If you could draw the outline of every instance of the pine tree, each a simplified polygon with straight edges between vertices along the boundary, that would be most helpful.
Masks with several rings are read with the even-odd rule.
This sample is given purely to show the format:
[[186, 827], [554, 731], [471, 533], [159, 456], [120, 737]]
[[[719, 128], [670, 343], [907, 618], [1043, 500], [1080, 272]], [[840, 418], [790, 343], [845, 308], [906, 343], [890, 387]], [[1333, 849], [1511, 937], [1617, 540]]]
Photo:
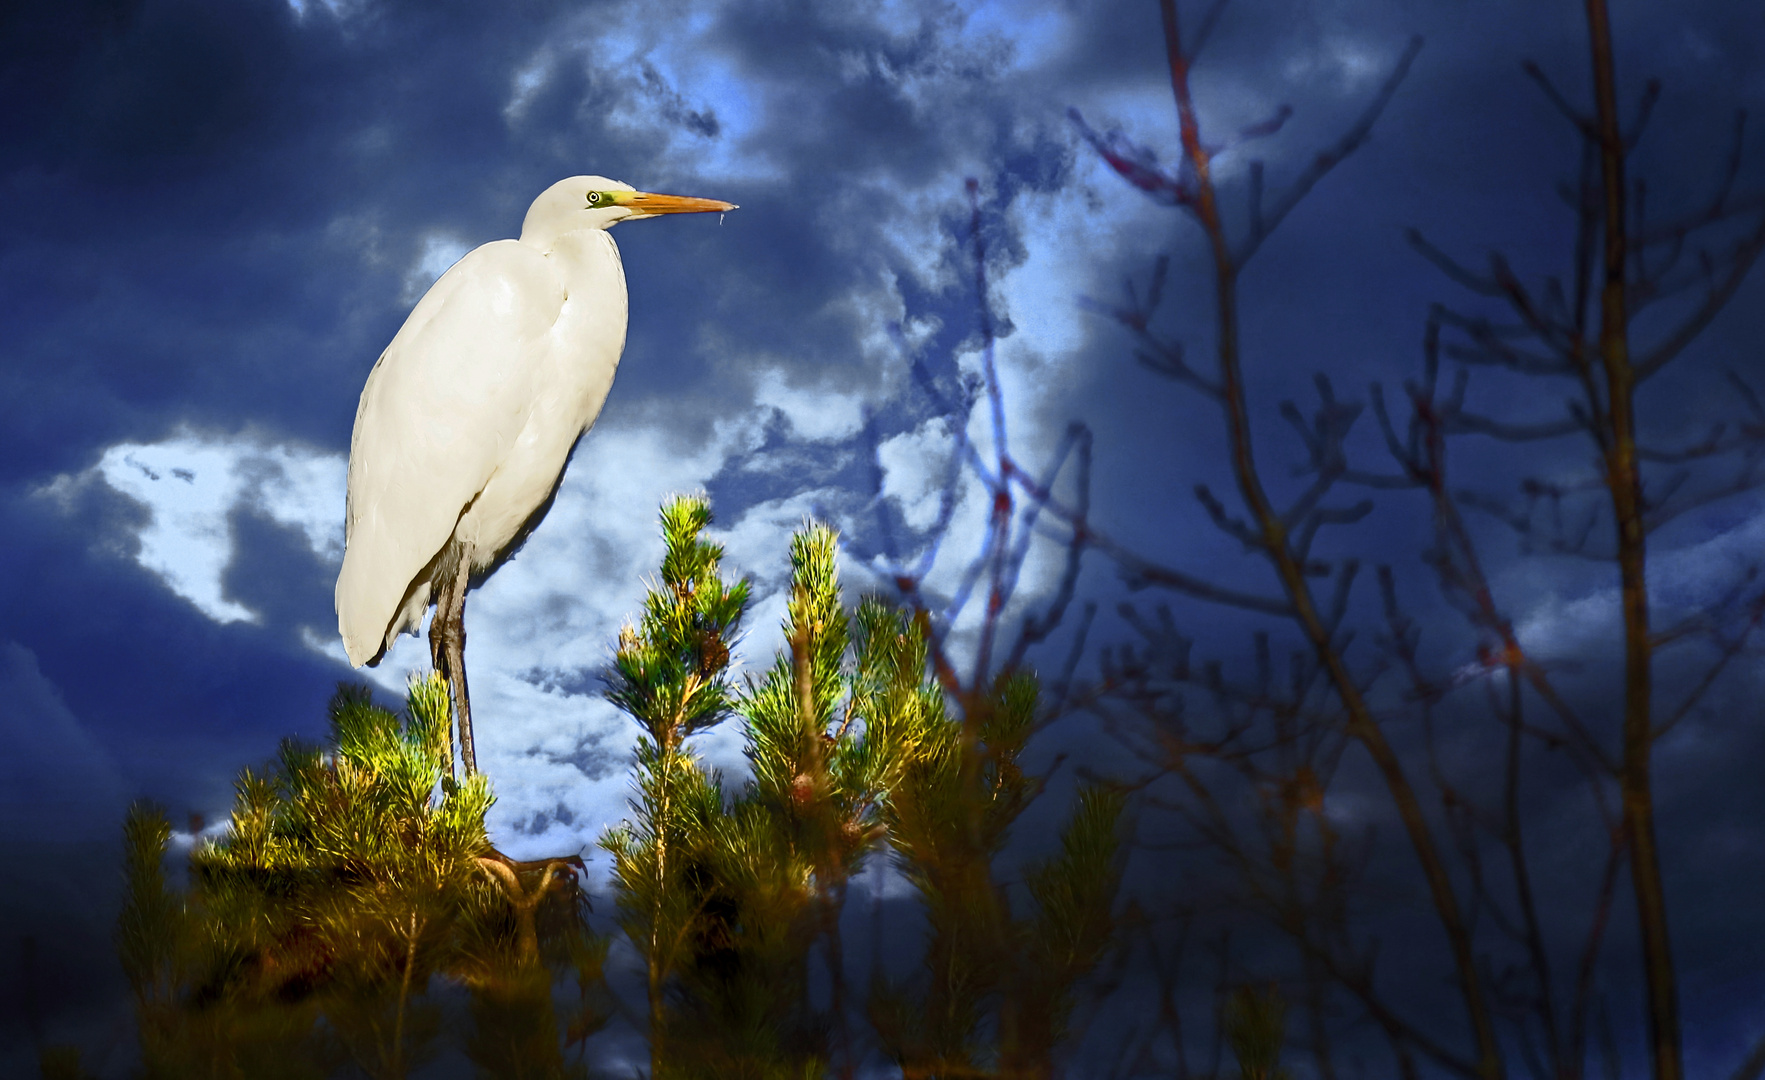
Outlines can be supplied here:
[[485, 835], [484, 816], [494, 799], [482, 775], [455, 782], [449, 771], [446, 685], [433, 675], [412, 683], [405, 718], [373, 704], [365, 687], [340, 687], [330, 706], [330, 750], [287, 741], [270, 767], [242, 772], [228, 831], [192, 851], [189, 891], [169, 888], [162, 866], [171, 828], [156, 808], [136, 806], [125, 825], [127, 894], [118, 930], [119, 952], [135, 995], [145, 1073], [150, 1077], [319, 1077], [349, 1062], [373, 1077], [401, 1077], [439, 1049], [441, 1008], [426, 995], [432, 977], [443, 973], [470, 989], [475, 1024], [465, 1048], [487, 1075], [549, 1078], [582, 1075], [564, 1064], [552, 993], [553, 971], [575, 969], [585, 1002], [569, 1022], [571, 1042], [579, 1042], [606, 1020], [599, 975], [607, 941], [588, 932], [576, 888], [556, 888], [563, 862], [528, 868], [495, 854]]
[[[735, 697], [726, 683], [727, 644], [747, 591], [717, 579], [717, 548], [697, 539], [710, 514], [699, 500], [677, 500], [662, 510], [668, 554], [640, 624], [622, 631], [609, 696], [640, 723], [634, 821], [608, 833], [623, 925], [646, 958], [650, 979], [652, 1060], [656, 1075], [821, 1076], [838, 1055], [851, 1064], [857, 1056], [850, 1037], [839, 923], [851, 878], [885, 838], [884, 806], [927, 722], [942, 717], [942, 694], [926, 679], [924, 641], [904, 616], [873, 600], [848, 615], [837, 575], [838, 535], [812, 524], [793, 538], [784, 650]], [[743, 716], [752, 779], [730, 798], [683, 746], [685, 739], [734, 709]], [[833, 991], [831, 1004], [818, 1008], [810, 1001], [811, 963], [818, 949]]]
[[1278, 987], [1271, 982], [1265, 989], [1244, 985], [1235, 988], [1226, 1001], [1222, 1017], [1221, 1029], [1238, 1062], [1241, 1080], [1290, 1080], [1291, 1073], [1279, 1064], [1285, 1038], [1286, 1002]]
[[[838, 534], [812, 524], [793, 537], [783, 650], [738, 698], [727, 685], [728, 644], [748, 593], [718, 577], [721, 550], [698, 537], [711, 515], [702, 500], [684, 499], [662, 509], [667, 555], [638, 625], [621, 631], [608, 695], [640, 724], [633, 821], [607, 833], [622, 924], [648, 965], [653, 1076], [799, 1077], [854, 1070], [862, 1056], [850, 1031], [840, 923], [851, 878], [889, 841], [926, 904], [931, 930], [924, 978], [904, 985], [873, 983], [869, 1016], [890, 1052], [911, 1075], [1001, 1073], [1051, 1076], [1077, 984], [1110, 949], [1119, 873], [1121, 794], [1097, 786], [1082, 790], [1057, 852], [1024, 867], [1026, 914], [1013, 914], [1001, 862], [1011, 827], [1041, 787], [1018, 763], [1036, 724], [1039, 684], [1027, 671], [1002, 676], [958, 718], [929, 670], [924, 622], [873, 598], [847, 612], [837, 570]], [[730, 798], [686, 746], [686, 740], [734, 710], [743, 716], [751, 780]], [[818, 1008], [809, 994], [815, 958], [823, 961], [832, 1001]]]
[[[837, 572], [838, 536], [832, 529], [812, 524], [792, 538], [792, 576], [784, 630], [787, 645], [761, 679], [751, 681], [741, 704], [753, 777], [733, 807], [737, 893], [749, 911], [736, 942], [743, 974], [742, 993], [763, 996], [784, 1045], [796, 1047], [781, 1062], [794, 1072], [816, 1071], [838, 1056], [849, 1066], [857, 1056], [849, 1030], [840, 922], [851, 879], [886, 836], [882, 810], [911, 753], [926, 715], [939, 715], [942, 695], [924, 677], [924, 648], [915, 650], [910, 624], [877, 600], [864, 600], [853, 617], [846, 613]], [[825, 962], [832, 1000], [823, 1015], [809, 1003], [809, 958], [818, 945]]]
[[406, 719], [371, 703], [365, 687], [341, 687], [329, 707], [334, 752], [286, 741], [273, 771], [243, 774], [229, 832], [192, 853], [192, 878], [211, 919], [241, 956], [227, 991], [243, 996], [299, 996], [310, 987], [320, 994], [328, 1027], [363, 1070], [374, 1076], [398, 1077], [432, 1050], [437, 1027], [435, 1010], [418, 1006], [432, 974], [455, 957], [454, 928], [479, 876], [478, 858], [489, 849], [483, 818], [493, 799], [481, 775], [455, 782], [449, 775], [446, 685], [433, 675], [411, 685]]
[[924, 902], [931, 931], [922, 978], [906, 985], [890, 984], [879, 976], [872, 988], [870, 1017], [887, 1047], [908, 1076], [1053, 1076], [1056, 1046], [1065, 1034], [1076, 986], [1106, 954], [1114, 939], [1113, 907], [1120, 883], [1121, 847], [1118, 826], [1124, 803], [1121, 793], [1100, 786], [1084, 787], [1061, 835], [1060, 853], [1032, 861], [1024, 871], [1029, 912], [1016, 915], [1007, 892], [1003, 856], [1011, 828], [1040, 790], [1040, 782], [1026, 775], [1018, 762], [1034, 729], [1040, 686], [1031, 672], [1001, 673], [986, 694], [970, 697], [964, 718], [928, 713], [916, 735], [914, 752], [886, 807], [885, 823], [906, 872]]
[[707, 773], [686, 743], [691, 736], [720, 722], [730, 713], [734, 698], [728, 677], [729, 645], [748, 601], [746, 582], [725, 583], [719, 576], [722, 548], [699, 537], [711, 519], [708, 502], [683, 496], [665, 505], [661, 515], [665, 549], [660, 582], [650, 590], [639, 622], [622, 628], [608, 680], [608, 698], [639, 725], [633, 819], [607, 831], [600, 844], [613, 855], [620, 926], [646, 961], [652, 1078], [669, 1075], [671, 1033], [667, 992], [684, 964], [708, 945], [700, 940], [715, 891], [704, 864], [712, 839], [725, 824], [722, 794], [716, 776]]

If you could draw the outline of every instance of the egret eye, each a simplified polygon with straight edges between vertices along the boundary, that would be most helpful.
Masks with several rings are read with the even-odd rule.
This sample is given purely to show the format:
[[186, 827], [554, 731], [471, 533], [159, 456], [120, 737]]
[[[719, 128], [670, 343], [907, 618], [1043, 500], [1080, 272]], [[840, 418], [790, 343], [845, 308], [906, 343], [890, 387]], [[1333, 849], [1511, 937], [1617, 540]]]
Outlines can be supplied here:
[[591, 207], [600, 205], [603, 197], [601, 192], [590, 192], [588, 195], [588, 203]]

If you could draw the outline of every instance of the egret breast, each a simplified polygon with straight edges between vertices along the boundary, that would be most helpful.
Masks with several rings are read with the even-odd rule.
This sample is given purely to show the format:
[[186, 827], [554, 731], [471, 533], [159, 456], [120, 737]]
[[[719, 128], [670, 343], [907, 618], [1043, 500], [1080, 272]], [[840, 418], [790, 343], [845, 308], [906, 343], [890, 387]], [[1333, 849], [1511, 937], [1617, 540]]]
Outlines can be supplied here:
[[566, 234], [546, 257], [556, 265], [568, 296], [555, 322], [539, 345], [543, 353], [528, 418], [478, 498], [460, 520], [454, 535], [473, 549], [475, 566], [490, 566], [531, 531], [550, 504], [578, 438], [595, 422], [610, 390], [624, 344], [627, 322], [626, 290], [620, 257], [611, 236], [599, 229]]

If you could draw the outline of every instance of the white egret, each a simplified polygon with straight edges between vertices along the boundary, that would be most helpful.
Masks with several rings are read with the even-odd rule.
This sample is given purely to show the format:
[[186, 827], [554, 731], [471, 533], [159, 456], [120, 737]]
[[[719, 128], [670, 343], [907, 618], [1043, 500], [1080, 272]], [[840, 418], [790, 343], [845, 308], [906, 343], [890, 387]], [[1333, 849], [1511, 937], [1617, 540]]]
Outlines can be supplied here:
[[334, 594], [340, 632], [351, 664], [377, 664], [399, 632], [418, 633], [427, 607], [437, 607], [430, 631], [432, 662], [449, 682], [466, 773], [477, 770], [464, 665], [463, 611], [467, 590], [481, 583], [516, 551], [550, 508], [575, 445], [600, 414], [621, 356], [627, 328], [627, 292], [620, 256], [608, 230], [617, 223], [665, 214], [732, 210], [731, 202], [641, 192], [601, 176], [578, 176], [553, 184], [531, 204], [518, 238], [478, 246], [447, 270], [424, 295], [373, 367], [359, 401], [349, 461], [345, 557]]

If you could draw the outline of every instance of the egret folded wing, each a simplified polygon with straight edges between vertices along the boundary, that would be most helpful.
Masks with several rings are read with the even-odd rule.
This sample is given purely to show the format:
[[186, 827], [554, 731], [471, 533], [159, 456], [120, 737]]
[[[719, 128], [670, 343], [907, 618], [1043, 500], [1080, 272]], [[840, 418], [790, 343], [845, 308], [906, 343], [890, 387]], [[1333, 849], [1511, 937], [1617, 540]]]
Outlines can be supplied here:
[[565, 302], [564, 288], [544, 255], [531, 247], [510, 239], [478, 247], [449, 269], [421, 299], [373, 369], [362, 394], [354, 428], [349, 469], [345, 561], [335, 589], [339, 628], [352, 664], [373, 661], [398, 632], [415, 627], [429, 598], [427, 583], [411, 598], [412, 587], [452, 536], [461, 515], [482, 490], [528, 422], [551, 333]]

